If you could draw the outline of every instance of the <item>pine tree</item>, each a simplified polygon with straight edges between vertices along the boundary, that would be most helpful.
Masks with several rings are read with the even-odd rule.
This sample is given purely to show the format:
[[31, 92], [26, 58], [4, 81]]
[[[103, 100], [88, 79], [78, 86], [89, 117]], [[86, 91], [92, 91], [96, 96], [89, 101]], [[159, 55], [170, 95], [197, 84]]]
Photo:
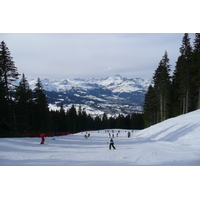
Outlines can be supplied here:
[[130, 129], [143, 129], [144, 127], [144, 114], [142, 113], [143, 114], [139, 113], [133, 113], [131, 117], [131, 125]]
[[3, 83], [0, 78], [0, 137], [6, 137], [6, 136], [9, 132], [10, 128], [8, 122], [9, 115], [8, 114], [8, 110], [9, 104], [6, 97], [6, 92], [4, 83]]
[[64, 108], [62, 104], [60, 106], [59, 117], [58, 124], [59, 122], [59, 127], [58, 131], [62, 132], [66, 131], [66, 117]]
[[147, 127], [148, 127], [154, 124], [158, 123], [157, 117], [159, 100], [157, 97], [154, 87], [151, 84], [148, 88], [147, 92], [146, 92], [144, 100], [144, 107], [143, 105], [144, 112], [144, 126]]
[[89, 120], [90, 116], [88, 116], [85, 110], [82, 110], [81, 117], [81, 130], [86, 130], [91, 129], [90, 124], [88, 121], [88, 118]]
[[30, 125], [30, 115], [32, 112], [31, 110], [33, 105], [32, 102], [32, 91], [29, 87], [28, 81], [27, 80], [24, 74], [23, 74], [16, 91], [17, 113], [17, 119], [18, 129], [21, 131], [29, 131]]
[[77, 112], [77, 117], [76, 126], [78, 131], [82, 131], [87, 130], [89, 125], [88, 123], [89, 117], [84, 109], [82, 110], [81, 106], [79, 106], [78, 113]]
[[192, 105], [194, 105], [193, 109], [200, 109], [200, 33], [196, 33], [195, 35], [194, 46], [192, 60], [192, 69], [191, 67], [192, 74], [192, 78], [191, 82], [193, 90], [192, 100]]
[[34, 95], [35, 113], [35, 130], [40, 131], [44, 131], [44, 132], [49, 130], [50, 120], [49, 110], [48, 107], [47, 98], [45, 94], [44, 93], [43, 87], [41, 82], [39, 78], [38, 77], [34, 90]]
[[83, 118], [81, 106], [79, 106], [78, 113], [78, 118], [77, 122], [78, 130], [80, 130], [80, 131], [84, 130], [83, 125]]
[[130, 115], [126, 115], [124, 119], [124, 128], [126, 129], [130, 129], [131, 123], [131, 119]]
[[117, 118], [116, 119], [116, 127], [119, 128], [123, 128], [121, 129], [125, 128], [125, 119], [123, 114], [119, 114]]
[[191, 90], [191, 73], [192, 53], [192, 48], [190, 44], [190, 39], [188, 33], [185, 33], [183, 38], [182, 41], [182, 45], [180, 49], [180, 54], [181, 54], [178, 58], [175, 68], [173, 78], [173, 84], [175, 91], [179, 97], [178, 102], [180, 110], [178, 114], [183, 114], [188, 112], [191, 111], [191, 100], [190, 96]]
[[101, 118], [98, 116], [96, 116], [94, 120], [94, 126], [95, 124], [94, 129], [97, 130], [104, 128], [102, 127]]
[[102, 127], [103, 129], [107, 129], [108, 127], [108, 118], [106, 113], [104, 113], [102, 119]]
[[12, 82], [17, 80], [19, 75], [15, 66], [15, 64], [12, 57], [11, 58], [10, 52], [4, 41], [2, 41], [0, 45], [0, 71], [1, 81], [4, 83], [6, 92], [6, 98], [9, 99], [10, 99], [11, 96], [10, 91], [10, 86], [12, 86]]
[[116, 122], [115, 118], [111, 116], [108, 120], [108, 124], [110, 125], [108, 125], [109, 129], [116, 128]]
[[52, 130], [55, 134], [55, 132], [60, 132], [60, 117], [61, 119], [60, 112], [58, 111], [52, 111], [51, 109], [50, 114], [51, 117], [52, 121], [50, 128], [51, 126], [51, 132]]
[[67, 121], [67, 126], [69, 131], [74, 133], [77, 132], [77, 128], [76, 123], [78, 117], [75, 106], [73, 104], [72, 106], [67, 112], [67, 117], [66, 115]]
[[158, 115], [158, 120], [159, 122], [169, 118], [169, 111], [170, 93], [171, 84], [170, 69], [169, 61], [168, 56], [166, 51], [162, 59], [159, 64], [158, 68], [157, 68], [153, 77], [153, 79], [154, 89], [157, 96], [157, 98], [159, 102], [158, 106], [159, 110]]
[[19, 75], [15, 66], [15, 64], [9, 50], [4, 41], [3, 40], [0, 44], [0, 77], [1, 103], [1, 109], [2, 113], [0, 114], [4, 117], [1, 120], [3, 124], [2, 125], [7, 131], [7, 132], [11, 134], [16, 131], [16, 122], [15, 105], [13, 101], [12, 102], [13, 90], [15, 89], [13, 84], [12, 83], [14, 80], [15, 82]]

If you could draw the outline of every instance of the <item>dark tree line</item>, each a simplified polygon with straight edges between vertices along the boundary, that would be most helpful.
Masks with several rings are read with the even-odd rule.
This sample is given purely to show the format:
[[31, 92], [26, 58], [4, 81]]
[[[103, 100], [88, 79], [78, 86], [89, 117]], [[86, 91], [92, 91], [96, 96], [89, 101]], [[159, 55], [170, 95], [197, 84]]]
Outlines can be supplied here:
[[78, 132], [88, 130], [110, 129], [118, 128], [125, 129], [140, 129], [144, 128], [143, 119], [143, 114], [139, 113], [134, 113], [131, 115], [123, 116], [125, 115], [120, 115], [117, 117], [109, 117], [104, 113], [103, 117], [97, 116], [94, 118], [92, 117], [79, 107], [78, 111], [75, 109], [74, 104], [66, 113], [64, 110], [62, 104], [59, 111], [50, 111], [52, 117], [53, 125], [53, 131], [56, 132]]
[[74, 105], [66, 112], [61, 104], [59, 111], [49, 111], [47, 98], [44, 92], [42, 84], [39, 77], [33, 90], [29, 89], [29, 84], [24, 74], [23, 73], [18, 85], [16, 85], [16, 80], [19, 79], [20, 74], [19, 74], [9, 50], [4, 41], [2, 41], [0, 45], [0, 137], [10, 137], [33, 136], [39, 136], [38, 133], [42, 132], [46, 133], [65, 132], [76, 132], [88, 130], [115, 128], [140, 129], [144, 128], [143, 119], [143, 114], [134, 114], [126, 116], [120, 115], [116, 118], [110, 117], [109, 119], [105, 113], [102, 117], [98, 116], [94, 119], [84, 111], [80, 107], [78, 111], [75, 109]]
[[170, 71], [171, 71], [167, 52], [166, 51], [153, 75], [153, 79], [152, 83], [149, 87], [147, 93], [145, 94], [144, 107], [144, 119], [145, 127], [147, 127], [162, 121], [166, 119], [190, 112], [200, 108], [200, 34], [198, 33], [195, 34], [194, 44], [193, 47], [190, 43], [189, 33], [185, 33], [182, 40], [182, 44], [180, 48], [180, 55], [177, 60], [174, 71], [172, 75], [170, 75]]

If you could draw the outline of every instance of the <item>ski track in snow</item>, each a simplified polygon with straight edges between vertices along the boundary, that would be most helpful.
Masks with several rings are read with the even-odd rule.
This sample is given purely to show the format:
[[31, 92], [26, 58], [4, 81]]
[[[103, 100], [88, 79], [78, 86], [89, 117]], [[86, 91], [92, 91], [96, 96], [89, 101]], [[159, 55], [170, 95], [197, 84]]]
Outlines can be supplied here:
[[[84, 132], [71, 135], [58, 137], [53, 141], [51, 137], [47, 137], [45, 141], [45, 145], [40, 145], [40, 138], [0, 138], [0, 165], [3, 166], [182, 166], [186, 165], [193, 166], [200, 166], [200, 121], [199, 123], [200, 110], [198, 110], [175, 118], [169, 119], [161, 123], [140, 131], [134, 131], [130, 138], [127, 137], [128, 130], [120, 130], [120, 134], [117, 138], [116, 135], [118, 129], [115, 129], [115, 137], [114, 139], [116, 150], [109, 150], [108, 140], [109, 140], [108, 134], [105, 130], [95, 131], [90, 131], [91, 136], [86, 140], [84, 136]], [[112, 130], [109, 131], [112, 135]]]

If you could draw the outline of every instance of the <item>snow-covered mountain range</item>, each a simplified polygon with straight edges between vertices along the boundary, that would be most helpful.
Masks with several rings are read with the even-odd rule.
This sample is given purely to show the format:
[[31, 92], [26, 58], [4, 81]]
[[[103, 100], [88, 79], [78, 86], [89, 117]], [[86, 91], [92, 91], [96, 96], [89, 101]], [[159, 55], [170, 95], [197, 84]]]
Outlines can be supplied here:
[[[72, 80], [66, 79], [41, 79], [42, 84], [48, 99], [50, 109], [59, 109], [61, 104], [67, 109], [73, 104], [78, 108], [80, 106], [88, 113], [94, 116], [103, 114], [104, 112], [111, 115], [124, 114], [130, 114], [134, 112], [141, 112], [142, 110], [144, 95], [148, 88], [151, 82], [151, 79], [131, 78], [124, 78], [119, 75], [115, 75], [117, 76], [98, 79], [93, 78], [91, 79], [84, 79], [76, 78]], [[37, 79], [28, 80], [31, 89], [34, 89]]]

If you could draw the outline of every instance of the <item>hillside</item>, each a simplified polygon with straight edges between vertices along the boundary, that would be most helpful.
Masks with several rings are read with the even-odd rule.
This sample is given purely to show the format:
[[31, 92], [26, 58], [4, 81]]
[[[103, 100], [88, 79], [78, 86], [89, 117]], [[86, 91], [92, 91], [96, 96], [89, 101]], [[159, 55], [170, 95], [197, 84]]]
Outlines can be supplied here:
[[[85, 110], [89, 114], [94, 116], [98, 115], [102, 115], [104, 112], [111, 115], [115, 115], [120, 113], [127, 114], [131, 114], [134, 112], [142, 112], [143, 108], [144, 95], [147, 90], [149, 85], [151, 81], [139, 78], [131, 79], [133, 78], [124, 78], [119, 75], [115, 75], [117, 76], [98, 79], [83, 79], [77, 78], [72, 80], [66, 79], [51, 79], [41, 79], [45, 92], [47, 96], [50, 109], [54, 110], [59, 109], [61, 104], [63, 104], [64, 108], [67, 109], [73, 104], [78, 108], [80, 104]], [[33, 79], [28, 81], [31, 89], [34, 89], [37, 79]]]
[[[72, 135], [58, 137], [53, 141], [51, 137], [46, 138], [45, 145], [40, 145], [40, 138], [0, 138], [0, 165], [3, 166], [7, 165], [16, 166], [82, 166], [200, 166], [200, 123], [199, 118], [200, 114], [200, 110], [199, 110], [173, 118], [167, 120], [163, 122], [140, 131], [130, 132], [132, 133], [130, 138], [127, 137], [128, 130], [121, 130], [117, 138], [116, 133], [120, 130], [114, 130], [115, 138], [114, 138], [116, 150], [108, 150], [108, 133], [103, 130], [90, 132], [91, 136], [87, 139], [84, 138], [85, 133], [79, 133]], [[111, 129], [109, 133], [113, 133]]]

